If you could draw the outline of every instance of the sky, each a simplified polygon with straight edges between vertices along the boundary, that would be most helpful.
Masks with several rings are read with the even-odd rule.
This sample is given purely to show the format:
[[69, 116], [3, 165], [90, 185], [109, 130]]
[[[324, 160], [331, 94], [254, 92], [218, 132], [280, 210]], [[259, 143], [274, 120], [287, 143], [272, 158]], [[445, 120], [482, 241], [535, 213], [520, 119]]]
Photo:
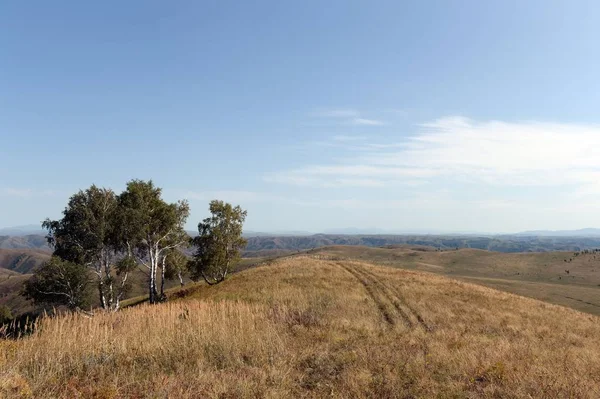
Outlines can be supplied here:
[[248, 210], [246, 230], [325, 232], [343, 228], [396, 232], [514, 232], [526, 230], [600, 227], [600, 54], [600, 3], [593, 1], [309, 1], [26, 1], [0, 2], [0, 227], [36, 224], [47, 217], [59, 218], [71, 194], [95, 184], [121, 192], [129, 179], [153, 179], [168, 201], [188, 199], [192, 210], [187, 227], [192, 230], [207, 213], [210, 199], [224, 199]]

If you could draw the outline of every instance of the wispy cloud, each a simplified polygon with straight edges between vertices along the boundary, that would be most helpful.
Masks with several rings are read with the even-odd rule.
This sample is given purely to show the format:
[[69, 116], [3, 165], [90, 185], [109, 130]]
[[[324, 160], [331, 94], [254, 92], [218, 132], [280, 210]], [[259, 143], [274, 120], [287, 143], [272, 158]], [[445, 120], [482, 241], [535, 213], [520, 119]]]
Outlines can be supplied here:
[[372, 126], [380, 126], [385, 125], [385, 123], [381, 121], [372, 119], [360, 118], [352, 118], [351, 123], [355, 125]]
[[345, 119], [358, 117], [360, 115], [358, 111], [353, 109], [330, 109], [326, 110], [318, 110], [311, 113], [311, 116], [315, 117], [324, 118], [336, 118]]
[[581, 195], [600, 194], [600, 157], [597, 152], [600, 147], [600, 126], [593, 125], [528, 122], [476, 121], [462, 117], [454, 116], [436, 120], [420, 125], [417, 133], [398, 142], [381, 143], [361, 141], [352, 144], [360, 147], [362, 151], [347, 154], [344, 161], [320, 163], [269, 175], [266, 179], [283, 183], [329, 187], [345, 186], [374, 187], [439, 178], [449, 179], [453, 181], [501, 186], [513, 186], [568, 187]]
[[265, 176], [264, 181], [271, 183], [278, 183], [309, 187], [337, 188], [346, 187], [380, 187], [384, 185], [384, 182], [377, 179], [350, 177], [352, 178], [342, 177], [338, 177], [329, 179], [325, 179], [317, 174], [305, 173], [302, 171], [293, 171], [289, 173], [276, 173]]
[[311, 116], [315, 118], [328, 119], [332, 119], [339, 123], [344, 125], [367, 126], [382, 126], [386, 124], [384, 121], [363, 117], [359, 111], [352, 109], [331, 109], [327, 110], [320, 110], [312, 112]]
[[358, 136], [340, 135], [336, 135], [331, 139], [335, 142], [354, 142], [363, 141], [367, 140], [367, 137], [363, 136]]

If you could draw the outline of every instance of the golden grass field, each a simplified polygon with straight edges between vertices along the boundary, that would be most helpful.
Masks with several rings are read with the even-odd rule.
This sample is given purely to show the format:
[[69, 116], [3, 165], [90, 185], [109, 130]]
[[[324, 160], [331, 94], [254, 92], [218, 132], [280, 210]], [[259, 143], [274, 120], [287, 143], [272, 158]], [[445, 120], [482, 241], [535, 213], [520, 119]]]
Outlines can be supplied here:
[[432, 247], [404, 246], [389, 248], [375, 248], [351, 246], [332, 246], [310, 251], [315, 254], [356, 260], [404, 269], [425, 271], [462, 280], [572, 308], [600, 316], [600, 254], [580, 254], [576, 257], [573, 252], [557, 252], [504, 253], [473, 249], [437, 251]]
[[600, 319], [596, 316], [424, 272], [401, 270], [358, 262], [298, 256], [244, 271], [216, 286], [196, 285], [172, 291], [169, 303], [154, 306], [144, 305], [128, 308], [116, 314], [96, 314], [92, 319], [76, 314], [43, 320], [34, 335], [17, 341], [0, 341], [0, 398], [258, 398], [320, 397], [357, 398], [569, 398], [600, 398]]

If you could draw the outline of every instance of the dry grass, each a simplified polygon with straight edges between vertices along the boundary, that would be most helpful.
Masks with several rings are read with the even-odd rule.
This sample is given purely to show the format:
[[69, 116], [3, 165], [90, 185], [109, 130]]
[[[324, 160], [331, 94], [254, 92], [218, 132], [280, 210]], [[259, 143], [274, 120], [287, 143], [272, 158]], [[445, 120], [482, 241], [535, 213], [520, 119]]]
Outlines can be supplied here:
[[112, 398], [117, 397], [183, 398], [292, 397], [360, 397], [384, 398], [437, 397], [446, 398], [513, 397], [600, 397], [600, 318], [561, 307], [429, 274], [374, 266], [363, 263], [297, 257], [239, 273], [219, 286], [187, 288], [185, 297], [159, 306], [140, 306], [115, 314], [102, 314], [90, 319], [75, 315], [44, 320], [36, 334], [20, 341], [0, 341], [0, 397]]
[[433, 250], [415, 249], [415, 246], [396, 248], [374, 248], [347, 246], [331, 246], [312, 251], [321, 255], [352, 259], [366, 262], [412, 270], [421, 270], [487, 286], [493, 288], [538, 299], [600, 316], [600, 254], [582, 254], [575, 256], [572, 252], [520, 253], [503, 253], [472, 249], [464, 249], [440, 252]]

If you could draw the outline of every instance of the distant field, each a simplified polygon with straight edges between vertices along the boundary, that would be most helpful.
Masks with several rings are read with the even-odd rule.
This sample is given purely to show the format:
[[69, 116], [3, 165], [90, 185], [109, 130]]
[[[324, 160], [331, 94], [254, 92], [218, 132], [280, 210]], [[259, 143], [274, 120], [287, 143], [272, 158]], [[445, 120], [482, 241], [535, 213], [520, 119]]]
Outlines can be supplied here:
[[512, 254], [469, 249], [438, 251], [433, 248], [424, 246], [404, 246], [388, 248], [377, 248], [346, 246], [333, 246], [315, 250], [310, 252], [325, 256], [355, 259], [398, 268], [426, 271], [459, 279], [573, 308], [600, 316], [600, 254], [582, 254], [575, 256], [573, 252], [518, 253]]
[[167, 304], [135, 306], [114, 314], [98, 314], [91, 319], [75, 314], [41, 321], [41, 328], [29, 338], [16, 341], [0, 341], [0, 397], [97, 398], [144, 397], [211, 398], [324, 398], [600, 398], [600, 318], [574, 310], [419, 271], [397, 269], [348, 260], [318, 259], [329, 255], [317, 254], [271, 261], [268, 265], [241, 271], [219, 285], [191, 284], [183, 289], [172, 289]]

